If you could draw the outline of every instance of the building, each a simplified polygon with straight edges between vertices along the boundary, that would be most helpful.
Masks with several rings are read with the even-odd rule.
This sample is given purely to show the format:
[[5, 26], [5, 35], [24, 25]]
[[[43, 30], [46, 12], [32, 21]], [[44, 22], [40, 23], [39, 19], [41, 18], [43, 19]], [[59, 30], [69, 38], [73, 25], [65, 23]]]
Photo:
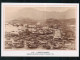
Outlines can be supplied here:
[[54, 37], [55, 38], [61, 38], [61, 33], [60, 29], [54, 29], [54, 35], [53, 33]]

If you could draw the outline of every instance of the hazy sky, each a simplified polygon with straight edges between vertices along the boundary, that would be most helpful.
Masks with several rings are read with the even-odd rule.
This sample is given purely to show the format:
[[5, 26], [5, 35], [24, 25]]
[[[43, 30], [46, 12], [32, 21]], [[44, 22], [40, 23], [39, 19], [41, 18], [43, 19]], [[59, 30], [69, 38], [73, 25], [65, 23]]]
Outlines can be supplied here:
[[[73, 10], [71, 11], [75, 12], [76, 8], [74, 7], [28, 7], [29, 8], [33, 9], [32, 8], [37, 10], [39, 11], [43, 11], [54, 12], [52, 11], [60, 12], [64, 12], [68, 10]], [[5, 19], [8, 20], [16, 18], [14, 17], [18, 11], [22, 9], [27, 8], [27, 7], [5, 7]], [[73, 13], [70, 14], [74, 17], [74, 13]]]
[[52, 11], [63, 12], [69, 9], [76, 9], [72, 7], [52, 7], [54, 8], [50, 7], [44, 7], [46, 8], [42, 7], [36, 7], [35, 9], [42, 11]]

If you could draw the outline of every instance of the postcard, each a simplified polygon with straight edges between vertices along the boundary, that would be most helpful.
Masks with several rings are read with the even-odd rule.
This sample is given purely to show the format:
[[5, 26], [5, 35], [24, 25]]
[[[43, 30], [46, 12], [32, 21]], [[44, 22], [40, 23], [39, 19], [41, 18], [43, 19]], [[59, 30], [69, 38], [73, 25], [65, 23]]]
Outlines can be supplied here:
[[18, 56], [21, 57], [79, 57], [79, 4], [77, 3], [68, 3], [70, 4], [64, 3], [2, 3], [1, 10], [1, 56], [4, 57]]

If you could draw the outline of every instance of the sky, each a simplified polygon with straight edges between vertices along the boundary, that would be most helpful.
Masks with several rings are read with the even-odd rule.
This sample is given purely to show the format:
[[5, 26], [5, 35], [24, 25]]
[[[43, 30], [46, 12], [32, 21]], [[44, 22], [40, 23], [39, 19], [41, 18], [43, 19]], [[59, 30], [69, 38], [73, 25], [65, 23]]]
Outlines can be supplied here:
[[42, 7], [36, 7], [35, 9], [42, 11], [52, 11], [63, 12], [68, 10], [69, 9], [76, 9], [72, 7], [52, 7], [54, 8], [50, 7], [44, 7], [46, 8]]
[[[71, 16], [73, 16], [74, 17], [74, 13], [72, 13], [76, 11], [76, 8], [75, 7], [28, 7], [28, 8], [31, 8], [32, 9], [32, 8], [38, 10], [38, 11], [47, 11], [47, 12], [53, 12], [53, 11], [56, 11], [56, 12], [64, 12], [68, 10], [71, 10], [74, 11], [71, 13]], [[11, 20], [15, 18], [14, 16], [16, 16], [16, 14], [20, 10], [25, 8], [27, 8], [27, 7], [5, 7], [5, 10], [4, 10], [5, 12], [4, 13], [5, 13], [5, 19], [7, 21], [7, 20]], [[70, 14], [69, 14], [70, 15]], [[70, 17], [70, 16], [69, 16]]]

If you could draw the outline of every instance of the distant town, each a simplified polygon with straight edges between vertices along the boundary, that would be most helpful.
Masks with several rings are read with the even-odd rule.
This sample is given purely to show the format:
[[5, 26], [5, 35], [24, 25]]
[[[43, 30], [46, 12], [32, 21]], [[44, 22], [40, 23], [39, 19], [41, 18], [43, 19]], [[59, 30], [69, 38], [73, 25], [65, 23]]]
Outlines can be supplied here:
[[[30, 22], [23, 24], [25, 23], [18, 23], [20, 22], [16, 23], [11, 22], [13, 23], [6, 23], [5, 26], [5, 49], [15, 49], [13, 48], [20, 49], [18, 48], [27, 49], [42, 49], [53, 50], [57, 49], [66, 50], [66, 49], [73, 50], [75, 49], [75, 24], [74, 19], [70, 20], [66, 19], [68, 20], [63, 20], [51, 19], [52, 18], [48, 19], [43, 23], [39, 22], [31, 22], [30, 20]], [[22, 21], [24, 21], [23, 19]]]

